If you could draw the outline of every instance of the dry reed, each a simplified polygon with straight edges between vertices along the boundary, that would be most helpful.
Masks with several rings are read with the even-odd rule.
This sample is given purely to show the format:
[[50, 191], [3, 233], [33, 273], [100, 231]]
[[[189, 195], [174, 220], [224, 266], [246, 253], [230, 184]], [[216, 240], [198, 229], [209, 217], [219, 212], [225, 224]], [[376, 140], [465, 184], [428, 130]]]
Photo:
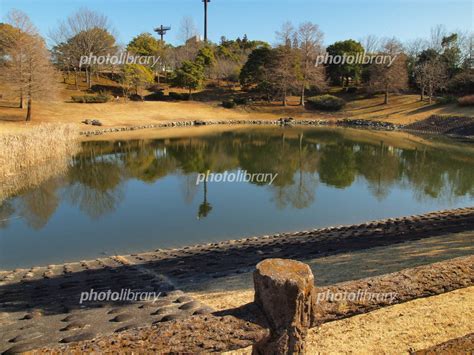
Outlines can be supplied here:
[[0, 134], [0, 202], [9, 196], [18, 192], [23, 189], [37, 186], [48, 179], [63, 173], [67, 170], [71, 156], [77, 153], [80, 148], [78, 129], [74, 125], [66, 124], [41, 124], [19, 134]]

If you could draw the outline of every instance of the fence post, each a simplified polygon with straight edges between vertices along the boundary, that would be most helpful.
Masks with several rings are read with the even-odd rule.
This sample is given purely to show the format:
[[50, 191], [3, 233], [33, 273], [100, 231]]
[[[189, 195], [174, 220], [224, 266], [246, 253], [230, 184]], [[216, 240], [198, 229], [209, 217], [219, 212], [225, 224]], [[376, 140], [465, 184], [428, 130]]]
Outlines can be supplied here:
[[254, 345], [252, 354], [300, 354], [305, 352], [305, 339], [313, 318], [314, 282], [314, 278], [310, 267], [302, 262], [285, 259], [267, 259], [257, 264], [254, 274], [255, 302], [261, 309], [267, 318], [270, 329], [269, 337]]

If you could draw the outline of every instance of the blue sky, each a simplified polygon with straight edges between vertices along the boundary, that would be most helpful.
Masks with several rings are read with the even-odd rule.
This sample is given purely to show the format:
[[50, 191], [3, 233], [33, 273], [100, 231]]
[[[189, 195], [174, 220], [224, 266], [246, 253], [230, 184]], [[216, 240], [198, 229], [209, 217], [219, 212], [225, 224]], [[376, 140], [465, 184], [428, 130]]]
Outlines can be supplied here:
[[[431, 27], [438, 24], [444, 24], [448, 30], [473, 30], [473, 0], [468, 0], [294, 0], [211, 0], [209, 7], [209, 38], [217, 43], [222, 35], [233, 39], [246, 33], [250, 39], [263, 39], [273, 44], [276, 32], [283, 22], [290, 20], [294, 23], [309, 21], [319, 24], [325, 35], [325, 44], [349, 38], [359, 39], [369, 34], [380, 36], [396, 36], [403, 41], [420, 37], [428, 37]], [[165, 39], [174, 44], [179, 43], [178, 36], [179, 23], [184, 16], [191, 16], [202, 34], [203, 7], [202, 0], [16, 0], [0, 0], [0, 17], [3, 21], [6, 13], [13, 8], [17, 8], [27, 13], [44, 36], [62, 20], [82, 6], [106, 14], [115, 29], [120, 43], [126, 43], [134, 36], [142, 32], [151, 32], [158, 24], [171, 25], [173, 29]]]

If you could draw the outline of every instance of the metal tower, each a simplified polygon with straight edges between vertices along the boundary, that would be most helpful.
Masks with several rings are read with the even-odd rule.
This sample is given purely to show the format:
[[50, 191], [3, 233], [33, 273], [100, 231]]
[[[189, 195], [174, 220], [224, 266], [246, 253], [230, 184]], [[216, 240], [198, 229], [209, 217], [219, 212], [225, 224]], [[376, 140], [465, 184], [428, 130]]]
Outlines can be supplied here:
[[164, 40], [164, 35], [165, 35], [167, 31], [171, 30], [171, 28], [170, 26], [166, 26], [160, 25], [160, 27], [154, 29], [154, 31], [158, 33], [160, 36], [162, 43]]
[[209, 0], [202, 0], [202, 1], [204, 4], [204, 41], [207, 42], [207, 5], [211, 1]]

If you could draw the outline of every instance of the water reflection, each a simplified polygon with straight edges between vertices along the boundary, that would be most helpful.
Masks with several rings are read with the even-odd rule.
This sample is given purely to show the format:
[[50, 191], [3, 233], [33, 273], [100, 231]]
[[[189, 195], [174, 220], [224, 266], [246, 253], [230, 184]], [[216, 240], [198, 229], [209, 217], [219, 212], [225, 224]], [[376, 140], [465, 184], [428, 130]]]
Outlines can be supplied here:
[[401, 185], [412, 190], [417, 200], [428, 198], [454, 199], [458, 196], [472, 196], [474, 187], [474, 157], [471, 146], [467, 150], [455, 144], [441, 146], [417, 144], [412, 148], [404, 148], [386, 144], [382, 141], [363, 142], [345, 137], [344, 132], [335, 130], [304, 130], [290, 129], [254, 130], [231, 132], [200, 137], [147, 140], [84, 143], [82, 152], [74, 158], [65, 176], [50, 179], [37, 188], [25, 191], [14, 199], [4, 201], [0, 208], [0, 228], [6, 228], [9, 220], [15, 213], [23, 217], [29, 226], [40, 230], [48, 221], [60, 204], [59, 191], [67, 202], [78, 208], [92, 218], [98, 218], [114, 212], [123, 201], [125, 191], [124, 182], [135, 179], [150, 184], [170, 175], [185, 176], [180, 186], [185, 203], [191, 203], [200, 189], [203, 197], [196, 214], [199, 219], [207, 217], [214, 207], [208, 197], [208, 184], [196, 186], [195, 174], [208, 171], [219, 172], [241, 169], [253, 173], [278, 173], [273, 185], [267, 188], [271, 191], [273, 203], [280, 209], [288, 207], [303, 209], [314, 203], [318, 184], [323, 184], [339, 189], [349, 188], [357, 179], [364, 178], [372, 194], [379, 200], [384, 200], [394, 185]]

